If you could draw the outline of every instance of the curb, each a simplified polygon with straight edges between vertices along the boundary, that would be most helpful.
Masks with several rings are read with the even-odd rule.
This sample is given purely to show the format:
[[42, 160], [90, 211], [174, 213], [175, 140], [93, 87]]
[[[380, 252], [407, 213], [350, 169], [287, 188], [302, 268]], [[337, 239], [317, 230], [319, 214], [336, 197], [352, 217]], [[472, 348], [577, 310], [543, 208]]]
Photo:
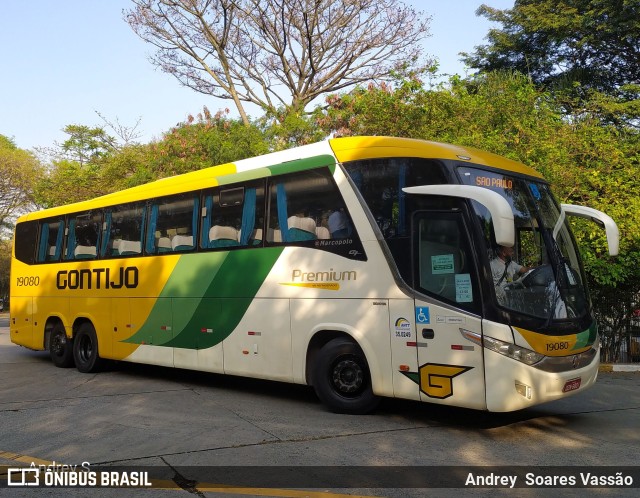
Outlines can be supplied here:
[[608, 373], [613, 372], [640, 372], [640, 364], [601, 364], [599, 367], [599, 371]]

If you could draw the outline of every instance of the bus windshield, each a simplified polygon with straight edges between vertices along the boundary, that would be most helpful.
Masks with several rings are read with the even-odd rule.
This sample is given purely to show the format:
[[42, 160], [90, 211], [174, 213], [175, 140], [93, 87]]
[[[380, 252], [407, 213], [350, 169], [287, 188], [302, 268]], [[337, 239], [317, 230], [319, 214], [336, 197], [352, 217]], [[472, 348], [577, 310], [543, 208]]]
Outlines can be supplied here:
[[502, 195], [512, 207], [515, 224], [515, 245], [513, 249], [498, 247], [492, 235], [491, 218], [487, 209], [473, 200], [474, 211], [480, 220], [489, 250], [486, 263], [490, 266], [498, 305], [510, 311], [548, 320], [564, 320], [582, 317], [587, 313], [589, 307], [582, 269], [577, 249], [566, 220], [546, 183], [496, 173], [462, 166], [459, 170], [463, 183], [490, 189]]

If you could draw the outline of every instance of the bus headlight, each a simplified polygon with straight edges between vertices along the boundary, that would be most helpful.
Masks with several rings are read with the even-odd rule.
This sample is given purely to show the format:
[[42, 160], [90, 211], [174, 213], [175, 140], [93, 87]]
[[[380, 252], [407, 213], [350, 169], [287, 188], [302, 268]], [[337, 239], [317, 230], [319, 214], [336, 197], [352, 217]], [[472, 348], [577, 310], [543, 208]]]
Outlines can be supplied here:
[[483, 344], [485, 348], [524, 363], [528, 365], [532, 365], [540, 361], [545, 357], [545, 356], [536, 352], [511, 343], [507, 343], [484, 335], [483, 340]]

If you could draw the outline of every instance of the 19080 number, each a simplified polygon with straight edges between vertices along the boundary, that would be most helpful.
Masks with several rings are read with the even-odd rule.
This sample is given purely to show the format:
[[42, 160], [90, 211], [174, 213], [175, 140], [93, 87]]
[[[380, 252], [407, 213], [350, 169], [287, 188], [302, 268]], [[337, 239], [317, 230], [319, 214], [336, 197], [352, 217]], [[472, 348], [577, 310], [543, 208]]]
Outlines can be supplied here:
[[556, 342], [554, 343], [550, 343], [546, 345], [546, 350], [549, 351], [556, 351], [569, 349], [569, 343], [567, 342]]
[[18, 286], [38, 286], [40, 282], [40, 277], [36, 276], [32, 276], [28, 277], [17, 277], [16, 284]]

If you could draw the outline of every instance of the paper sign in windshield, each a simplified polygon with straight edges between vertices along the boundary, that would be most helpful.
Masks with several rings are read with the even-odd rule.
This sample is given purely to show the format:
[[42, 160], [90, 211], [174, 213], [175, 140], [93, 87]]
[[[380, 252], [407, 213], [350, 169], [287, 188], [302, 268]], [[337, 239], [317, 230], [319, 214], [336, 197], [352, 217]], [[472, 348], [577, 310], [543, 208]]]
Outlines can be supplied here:
[[442, 255], [436, 255], [431, 257], [432, 271], [432, 275], [445, 274], [449, 274], [454, 273], [454, 258], [453, 254], [446, 254]]
[[473, 302], [473, 295], [470, 274], [455, 274], [456, 301], [462, 303], [466, 302]]

